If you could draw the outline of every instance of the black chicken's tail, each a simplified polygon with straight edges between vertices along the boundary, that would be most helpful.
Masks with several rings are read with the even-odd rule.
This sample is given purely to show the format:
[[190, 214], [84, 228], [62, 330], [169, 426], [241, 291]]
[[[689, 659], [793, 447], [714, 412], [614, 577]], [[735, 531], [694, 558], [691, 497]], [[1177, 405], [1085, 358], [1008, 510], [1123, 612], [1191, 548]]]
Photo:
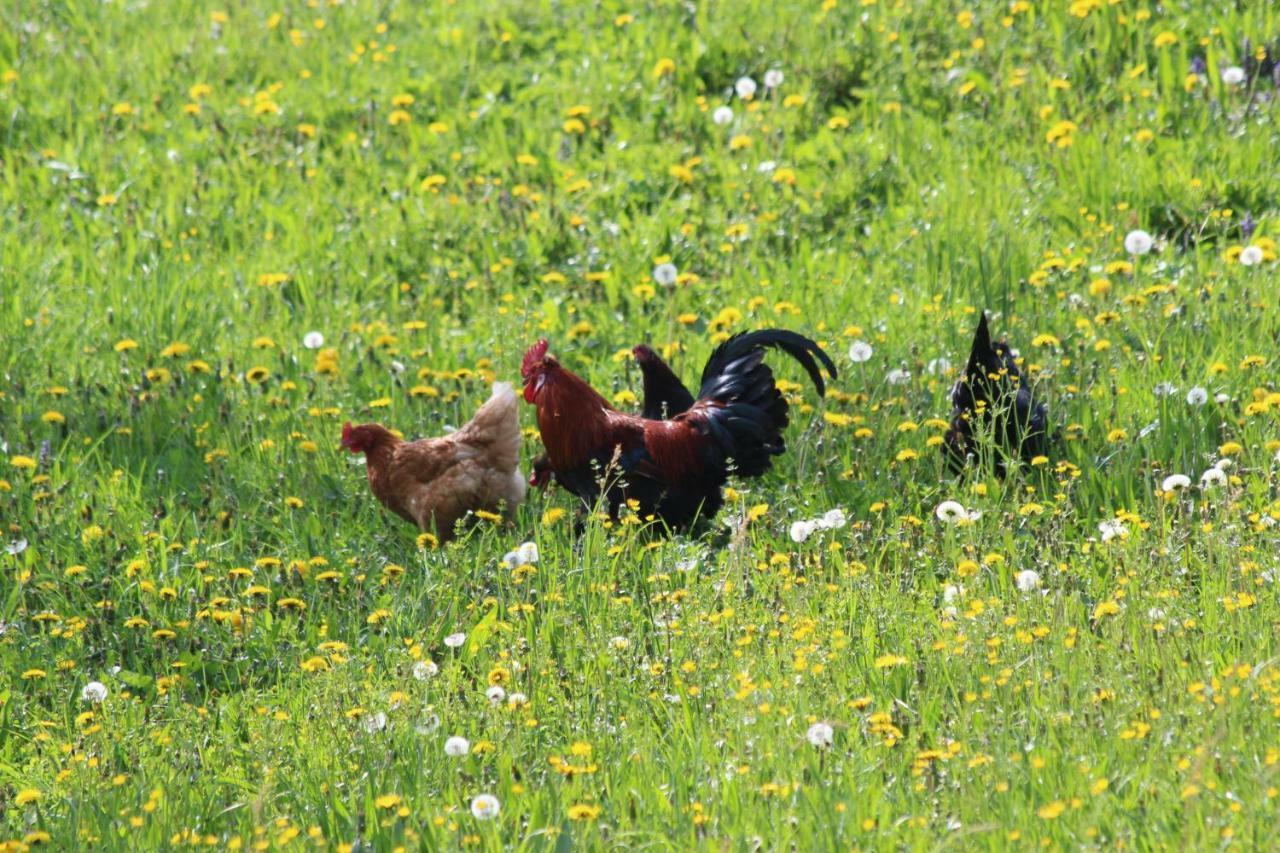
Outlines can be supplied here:
[[819, 359], [834, 379], [838, 374], [832, 360], [814, 341], [787, 330], [771, 329], [733, 336], [714, 350], [703, 372], [697, 408], [704, 412], [707, 435], [732, 465], [735, 472], [743, 476], [757, 476], [771, 468], [772, 457], [783, 453], [786, 447], [781, 433], [788, 423], [788, 404], [777, 387], [774, 375], [764, 359], [768, 348], [778, 348], [793, 356], [809, 373], [820, 395], [826, 391], [818, 364]]

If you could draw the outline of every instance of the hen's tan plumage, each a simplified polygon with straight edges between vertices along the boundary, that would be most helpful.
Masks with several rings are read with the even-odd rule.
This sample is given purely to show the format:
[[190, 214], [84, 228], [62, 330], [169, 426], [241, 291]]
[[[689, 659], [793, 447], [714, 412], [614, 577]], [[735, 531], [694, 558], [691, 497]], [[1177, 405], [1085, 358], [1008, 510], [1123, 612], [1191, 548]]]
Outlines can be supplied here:
[[518, 466], [521, 435], [518, 420], [518, 400], [509, 383], [495, 383], [492, 396], [462, 428], [444, 437], [404, 442], [376, 423], [353, 428], [344, 439], [344, 446], [366, 452], [368, 481], [374, 494], [384, 506], [427, 532], [435, 532], [442, 541], [452, 536], [456, 522], [470, 511], [511, 512], [524, 498], [527, 486]]

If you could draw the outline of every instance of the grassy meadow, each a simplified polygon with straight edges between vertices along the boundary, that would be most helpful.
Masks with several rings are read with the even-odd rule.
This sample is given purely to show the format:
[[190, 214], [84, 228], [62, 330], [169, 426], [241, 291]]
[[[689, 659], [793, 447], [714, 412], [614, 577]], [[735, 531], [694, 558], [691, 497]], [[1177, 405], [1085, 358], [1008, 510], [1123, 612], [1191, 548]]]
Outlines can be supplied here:
[[[0, 6], [0, 722], [0, 850], [54, 849], [914, 849], [1271, 847], [1280, 806], [1280, 356], [1278, 90], [1280, 6], [1133, 0], [743, 0], [739, 2], [341, 2], [20, 0]], [[576, 504], [564, 491], [533, 492], [511, 525], [482, 520], [444, 548], [381, 509], [339, 438], [343, 422], [376, 420], [418, 437], [463, 423], [538, 337], [622, 409], [641, 389], [629, 348], [650, 341], [692, 383], [714, 344], [733, 332], [778, 325], [822, 341], [841, 370], [821, 401], [794, 362], [770, 357], [794, 404], [786, 454], [766, 477], [738, 483], [711, 529], [666, 540], [628, 519], [575, 526]], [[1002, 478], [989, 466], [951, 477], [938, 448], [980, 309], [1019, 351], [1060, 435], [1051, 455]], [[532, 408], [521, 404], [528, 460], [540, 450]], [[538, 544], [537, 562], [503, 560], [526, 540]]]

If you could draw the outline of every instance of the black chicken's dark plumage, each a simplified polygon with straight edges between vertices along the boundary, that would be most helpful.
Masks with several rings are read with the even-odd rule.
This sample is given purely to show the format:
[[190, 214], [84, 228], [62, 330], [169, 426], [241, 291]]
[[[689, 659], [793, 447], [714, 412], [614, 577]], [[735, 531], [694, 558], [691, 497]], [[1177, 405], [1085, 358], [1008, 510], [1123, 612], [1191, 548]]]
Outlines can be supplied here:
[[1037, 402], [1006, 341], [992, 342], [986, 313], [982, 312], [964, 374], [957, 382], [952, 393], [952, 419], [942, 447], [952, 471], [959, 474], [970, 458], [981, 454], [980, 437], [989, 433], [999, 450], [996, 469], [1004, 471], [1004, 453], [1028, 462], [1035, 457], [1047, 454], [1049, 437], [1047, 409], [1043, 403]]

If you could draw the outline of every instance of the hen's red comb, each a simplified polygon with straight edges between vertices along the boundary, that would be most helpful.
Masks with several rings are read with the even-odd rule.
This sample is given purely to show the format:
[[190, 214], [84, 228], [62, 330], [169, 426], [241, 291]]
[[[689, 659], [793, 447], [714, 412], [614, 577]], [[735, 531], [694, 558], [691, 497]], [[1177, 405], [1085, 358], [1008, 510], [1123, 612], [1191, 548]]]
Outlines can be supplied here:
[[344, 423], [342, 434], [342, 441], [344, 444], [349, 442], [353, 431], [352, 423], [348, 422]]
[[523, 358], [521, 370], [522, 378], [528, 379], [534, 366], [545, 357], [549, 344], [546, 338], [540, 340], [528, 349]]
[[643, 363], [657, 355], [652, 348], [645, 344], [641, 344], [633, 347], [632, 352], [633, 358], [639, 363]]

